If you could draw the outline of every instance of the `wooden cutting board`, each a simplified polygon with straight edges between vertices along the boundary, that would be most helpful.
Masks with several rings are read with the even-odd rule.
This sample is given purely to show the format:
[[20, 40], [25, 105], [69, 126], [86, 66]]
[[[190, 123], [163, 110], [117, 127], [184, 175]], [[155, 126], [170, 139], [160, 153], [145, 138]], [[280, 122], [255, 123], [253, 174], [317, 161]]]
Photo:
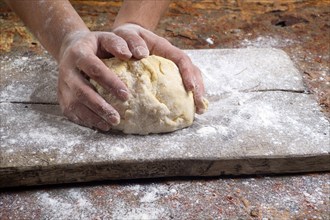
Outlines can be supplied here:
[[205, 50], [186, 50], [194, 62], [202, 70], [210, 104], [208, 112], [200, 116], [196, 115], [195, 123], [190, 127], [173, 133], [144, 136], [102, 133], [73, 124], [62, 116], [56, 100], [57, 65], [48, 55], [22, 54], [11, 54], [1, 55], [0, 106], [1, 117], [0, 138], [0, 187], [94, 181], [97, 180], [147, 178], [177, 176], [205, 176], [292, 173], [330, 170], [329, 121], [321, 112], [319, 107], [313, 96], [305, 92], [300, 73], [294, 66], [291, 60], [283, 51], [275, 49], [249, 49]]

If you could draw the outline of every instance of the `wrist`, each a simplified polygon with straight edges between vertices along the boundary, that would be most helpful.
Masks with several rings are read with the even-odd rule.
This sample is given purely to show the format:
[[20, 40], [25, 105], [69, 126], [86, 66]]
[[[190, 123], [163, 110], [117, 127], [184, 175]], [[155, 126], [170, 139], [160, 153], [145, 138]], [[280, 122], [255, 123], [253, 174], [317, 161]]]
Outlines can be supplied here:
[[66, 49], [67, 48], [74, 42], [78, 39], [90, 33], [90, 30], [86, 29], [87, 30], [78, 30], [70, 32], [67, 34], [65, 36], [62, 41], [59, 52], [56, 58], [57, 62], [59, 62], [65, 53]]
[[111, 31], [116, 31], [116, 29], [123, 27], [130, 27], [141, 28], [146, 29], [146, 28], [137, 23], [131, 22], [124, 22], [126, 23], [121, 23], [117, 25], [113, 25], [113, 28], [112, 26]]
[[154, 31], [161, 17], [164, 13], [168, 7], [170, 0], [141, 0], [137, 1], [131, 0], [124, 0], [124, 1], [121, 7], [113, 25], [113, 29], [127, 23], [131, 23], [136, 24], [150, 31]]
[[128, 25], [136, 26], [146, 29], [147, 29], [146, 27], [136, 22], [115, 22], [112, 27], [111, 30], [112, 31], [114, 31], [118, 28], [124, 26], [130, 26]]

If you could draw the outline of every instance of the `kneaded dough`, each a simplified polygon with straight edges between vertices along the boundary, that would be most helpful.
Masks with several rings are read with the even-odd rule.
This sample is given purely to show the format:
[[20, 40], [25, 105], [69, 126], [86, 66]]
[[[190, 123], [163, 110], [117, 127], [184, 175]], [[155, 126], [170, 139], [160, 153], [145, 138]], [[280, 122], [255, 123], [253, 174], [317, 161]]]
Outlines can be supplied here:
[[100, 95], [118, 111], [121, 117], [120, 123], [116, 126], [111, 127], [114, 130], [119, 130], [129, 134], [138, 134], [145, 135], [151, 133], [161, 133], [170, 132], [190, 126], [193, 123], [195, 111], [195, 107], [192, 93], [185, 90], [180, 73], [177, 67], [172, 61], [158, 56], [153, 55], [146, 58], [139, 60], [122, 61], [116, 58], [107, 59], [103, 61], [111, 70], [115, 72], [118, 76], [127, 86], [130, 92], [129, 100], [124, 102], [109, 93], [94, 81], [91, 81]]

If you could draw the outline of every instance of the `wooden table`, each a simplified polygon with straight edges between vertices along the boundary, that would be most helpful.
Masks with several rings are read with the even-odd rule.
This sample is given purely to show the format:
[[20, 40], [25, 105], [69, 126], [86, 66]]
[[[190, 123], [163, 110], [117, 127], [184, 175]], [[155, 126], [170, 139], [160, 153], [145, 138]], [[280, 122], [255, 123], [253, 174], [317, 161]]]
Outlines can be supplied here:
[[4, 58], [1, 75], [4, 80], [1, 85], [1, 144], [0, 187], [66, 183], [113, 179], [127, 179], [180, 176], [207, 176], [292, 173], [330, 170], [329, 141], [329, 121], [324, 117], [312, 95], [306, 94], [299, 73], [284, 51], [273, 49], [234, 49], [232, 50], [194, 50], [186, 51], [203, 72], [210, 106], [208, 112], [197, 117], [192, 127], [172, 133], [144, 136], [103, 133], [71, 123], [61, 115], [56, 99], [56, 83], [57, 73], [55, 64], [47, 57], [29, 56], [17, 57], [13, 59]]

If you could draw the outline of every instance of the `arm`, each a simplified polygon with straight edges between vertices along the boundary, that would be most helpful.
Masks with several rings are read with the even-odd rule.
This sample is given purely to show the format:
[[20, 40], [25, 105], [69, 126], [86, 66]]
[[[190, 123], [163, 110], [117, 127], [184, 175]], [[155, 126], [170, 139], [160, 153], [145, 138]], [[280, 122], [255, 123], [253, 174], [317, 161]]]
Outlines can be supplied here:
[[8, 5], [14, 10], [41, 43], [52, 55], [57, 61], [59, 65], [58, 98], [63, 114], [76, 123], [90, 127], [94, 127], [104, 130], [109, 130], [111, 125], [118, 124], [120, 120], [119, 113], [98, 94], [94, 90], [92, 86], [86, 78], [92, 78], [109, 91], [122, 100], [127, 100], [128, 96], [128, 91], [125, 85], [112, 71], [107, 68], [99, 58], [106, 57], [113, 55], [121, 59], [129, 59], [132, 55], [123, 39], [113, 33], [105, 32], [90, 32], [82, 20], [70, 4], [68, 0], [35, 0], [31, 1], [21, 0], [7, 0]]
[[64, 41], [71, 35], [81, 32], [89, 32], [89, 30], [68, 1], [36, 1], [14, 0], [5, 0], [10, 7], [22, 20], [25, 24], [38, 39], [45, 49], [50, 52], [55, 59], [59, 60], [60, 49]]
[[119, 12], [113, 25], [113, 29], [123, 24], [127, 23], [131, 23], [139, 25], [146, 29], [153, 31], [156, 27], [160, 19], [168, 7], [170, 0], [138, 0], [140, 1], [134, 0], [125, 0]]

